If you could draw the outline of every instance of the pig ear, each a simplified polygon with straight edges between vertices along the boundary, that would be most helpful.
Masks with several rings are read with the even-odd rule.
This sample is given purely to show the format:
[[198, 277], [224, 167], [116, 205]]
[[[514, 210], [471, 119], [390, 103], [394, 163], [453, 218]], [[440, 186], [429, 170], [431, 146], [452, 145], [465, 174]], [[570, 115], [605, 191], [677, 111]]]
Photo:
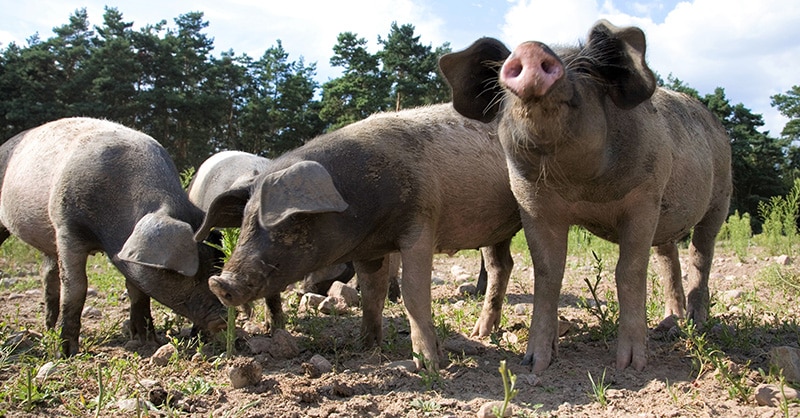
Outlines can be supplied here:
[[342, 212], [347, 209], [348, 205], [334, 186], [332, 178], [326, 169], [318, 163], [313, 161], [301, 161], [283, 170], [265, 176], [261, 184], [259, 222], [265, 228], [272, 227], [292, 215], [298, 213], [309, 213]]
[[199, 259], [197, 245], [193, 238], [193, 230], [189, 224], [173, 218], [161, 212], [147, 214], [141, 218], [117, 255], [120, 260], [157, 268], [172, 270], [189, 277], [195, 276], [199, 266]]
[[439, 60], [439, 67], [451, 88], [454, 108], [464, 116], [484, 122], [490, 122], [499, 111], [500, 101], [497, 96], [503, 93], [498, 81], [498, 73], [504, 60], [510, 55], [510, 51], [498, 40], [491, 38], [480, 38], [469, 47], [462, 51], [443, 55]]
[[600, 20], [591, 30], [588, 37], [587, 46], [592, 56], [598, 58], [600, 75], [610, 84], [609, 95], [614, 103], [619, 107], [625, 109], [630, 109], [651, 97], [656, 87], [655, 77], [645, 60], [646, 45], [645, 36], [641, 29], [634, 27], [619, 28], [604, 20]]
[[237, 185], [233, 185], [232, 188], [218, 196], [212, 201], [201, 225], [196, 232], [194, 237], [196, 242], [201, 242], [207, 238], [210, 232], [212, 227], [237, 227], [241, 226], [243, 220], [245, 207], [251, 195], [251, 186], [254, 179], [252, 177], [249, 182], [245, 182]]

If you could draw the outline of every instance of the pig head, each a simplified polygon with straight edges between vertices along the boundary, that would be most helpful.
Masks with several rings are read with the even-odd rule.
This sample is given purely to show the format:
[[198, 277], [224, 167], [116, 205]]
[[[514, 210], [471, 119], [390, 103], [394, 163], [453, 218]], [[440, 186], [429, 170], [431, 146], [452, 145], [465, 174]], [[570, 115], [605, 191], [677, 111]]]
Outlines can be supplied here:
[[[440, 67], [452, 89], [455, 108], [465, 116], [484, 121], [498, 120], [498, 134], [507, 158], [511, 187], [521, 207], [522, 220], [534, 267], [534, 308], [529, 343], [523, 362], [532, 364], [535, 372], [546, 368], [557, 351], [557, 307], [564, 270], [569, 225], [581, 225], [598, 236], [620, 244], [615, 276], [620, 306], [616, 367], [642, 369], [647, 359], [646, 280], [650, 247], [656, 246], [656, 260], [666, 288], [665, 315], [688, 316], [699, 323], [707, 319], [709, 299], [708, 280], [716, 235], [727, 214], [731, 190], [731, 157], [729, 139], [715, 116], [692, 97], [656, 87], [655, 77], [645, 62], [646, 37], [638, 27], [618, 28], [603, 20], [592, 27], [585, 42], [580, 47], [551, 48], [540, 42], [524, 42], [512, 52], [496, 39], [482, 38], [465, 50], [440, 57]], [[688, 302], [683, 292], [676, 242], [693, 230], [690, 250]]]
[[[485, 247], [495, 250], [487, 267], [491, 297], [487, 297], [480, 321], [484, 332], [499, 321], [499, 312], [512, 264], [508, 243], [520, 227], [519, 212], [509, 186], [504, 154], [496, 139], [493, 125], [474, 122], [457, 114], [448, 104], [377, 115], [322, 136], [273, 160], [270, 170], [260, 175], [245, 207], [239, 243], [220, 275], [210, 279], [210, 287], [226, 305], [235, 305], [282, 291], [286, 286], [323, 267], [353, 260], [362, 294], [362, 335], [367, 346], [380, 342], [382, 332], [380, 319], [392, 264], [389, 254], [399, 252], [403, 267], [401, 289], [403, 302], [409, 315], [413, 349], [438, 369], [439, 349], [431, 317], [430, 285], [433, 254]], [[218, 214], [223, 214], [244, 191], [231, 190], [213, 202], [196, 237], [201, 239]]]
[[77, 353], [82, 311], [87, 291], [86, 261], [89, 254], [104, 251], [124, 276], [131, 303], [131, 332], [138, 339], [154, 338], [153, 322], [150, 311], [150, 296], [189, 319], [198, 327], [216, 330], [224, 326], [224, 308], [208, 288], [207, 279], [217, 268], [219, 253], [207, 245], [194, 242], [194, 232], [203, 220], [203, 212], [190, 203], [182, 188], [174, 165], [164, 149], [150, 137], [112, 122], [86, 118], [68, 118], [49, 123], [14, 136], [0, 147], [0, 162], [3, 175], [0, 191], [0, 236], [5, 240], [11, 233], [43, 253], [43, 271], [45, 286], [46, 325], [50, 328], [56, 327], [59, 315], [64, 354], [71, 355]]

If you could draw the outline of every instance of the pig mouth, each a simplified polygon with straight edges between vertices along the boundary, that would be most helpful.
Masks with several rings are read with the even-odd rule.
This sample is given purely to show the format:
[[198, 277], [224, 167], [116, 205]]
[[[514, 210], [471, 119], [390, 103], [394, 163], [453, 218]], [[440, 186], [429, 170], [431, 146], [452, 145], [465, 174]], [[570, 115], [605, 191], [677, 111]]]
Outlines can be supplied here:
[[229, 275], [223, 272], [220, 276], [212, 276], [209, 280], [209, 288], [225, 306], [238, 306], [263, 296], [260, 291], [252, 286], [238, 284], [237, 281], [241, 281], [241, 279], [225, 277]]

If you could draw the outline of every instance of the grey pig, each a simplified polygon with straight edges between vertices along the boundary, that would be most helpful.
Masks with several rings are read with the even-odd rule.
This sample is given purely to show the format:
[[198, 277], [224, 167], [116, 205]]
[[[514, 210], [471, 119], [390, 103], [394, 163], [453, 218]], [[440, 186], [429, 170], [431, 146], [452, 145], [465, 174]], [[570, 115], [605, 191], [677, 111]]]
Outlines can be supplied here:
[[[397, 112], [379, 114], [321, 136], [273, 160], [270, 171], [262, 173], [245, 208], [239, 243], [220, 275], [210, 278], [210, 287], [226, 305], [239, 305], [255, 298], [277, 293], [309, 272], [353, 259], [362, 293], [362, 334], [366, 347], [382, 341], [381, 315], [387, 288], [388, 253], [399, 252], [403, 264], [401, 294], [410, 322], [413, 351], [423, 356], [415, 358], [416, 366], [438, 369], [440, 351], [433, 324], [431, 306], [431, 277], [433, 254], [484, 247], [489, 277], [489, 290], [476, 328], [489, 329], [500, 320], [500, 309], [513, 263], [509, 247], [511, 238], [521, 227], [518, 207], [509, 187], [505, 158], [492, 125], [472, 121], [457, 114], [449, 103]], [[229, 196], [223, 196], [210, 207], [204, 225], [213, 225], [215, 216], [224, 215]], [[203, 226], [196, 237], [203, 238], [207, 228]]]
[[[569, 225], [582, 225], [596, 235], [619, 244], [619, 258], [615, 273], [620, 309], [616, 367], [643, 369], [647, 363], [646, 280], [650, 247], [656, 246], [656, 258], [665, 288], [665, 315], [687, 316], [699, 324], [707, 319], [709, 304], [708, 281], [716, 236], [727, 215], [731, 193], [731, 153], [728, 135], [715, 116], [698, 101], [686, 95], [657, 87], [654, 75], [645, 62], [645, 35], [638, 27], [619, 28], [601, 20], [590, 30], [586, 42], [577, 47], [551, 48], [540, 42], [524, 42], [512, 54], [501, 42], [490, 38], [479, 39], [469, 49], [441, 57], [439, 65], [452, 88], [454, 105], [463, 115], [483, 121], [499, 120], [498, 134], [507, 158], [511, 187], [521, 207], [523, 225], [534, 267], [534, 307], [529, 342], [523, 361], [537, 371], [547, 368], [557, 351], [557, 308], [565, 264]], [[690, 250], [688, 305], [683, 289], [676, 243], [693, 231]]]
[[190, 203], [180, 183], [176, 168], [165, 150], [150, 136], [108, 121], [85, 118], [67, 118], [48, 123], [16, 135], [0, 146], [0, 170], [3, 174], [0, 192], [0, 242], [13, 235], [42, 252], [45, 293], [46, 327], [53, 329], [61, 315], [62, 352], [67, 355], [76, 355], [87, 286], [86, 262], [89, 255], [101, 251], [107, 254], [114, 266], [123, 274], [131, 305], [130, 318], [132, 335], [141, 339], [155, 338], [149, 296], [189, 319], [198, 327], [216, 331], [224, 327], [224, 307], [209, 289], [207, 280], [213, 270], [219, 254], [208, 245], [194, 242], [194, 233], [203, 221], [204, 212]]

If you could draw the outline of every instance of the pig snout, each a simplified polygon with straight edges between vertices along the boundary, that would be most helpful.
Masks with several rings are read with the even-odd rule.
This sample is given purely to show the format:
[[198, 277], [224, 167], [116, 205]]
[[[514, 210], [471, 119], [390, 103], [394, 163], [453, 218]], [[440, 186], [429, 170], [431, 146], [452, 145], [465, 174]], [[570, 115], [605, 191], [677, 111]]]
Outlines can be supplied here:
[[544, 96], [557, 80], [562, 78], [564, 74], [564, 67], [558, 58], [545, 46], [537, 42], [527, 42], [519, 45], [516, 49], [505, 61], [500, 72], [500, 82], [506, 88], [521, 99], [525, 100]]
[[224, 271], [220, 275], [209, 277], [209, 288], [225, 306], [237, 306], [245, 303], [257, 297], [251, 289], [241, 284], [242, 280], [233, 274]]

